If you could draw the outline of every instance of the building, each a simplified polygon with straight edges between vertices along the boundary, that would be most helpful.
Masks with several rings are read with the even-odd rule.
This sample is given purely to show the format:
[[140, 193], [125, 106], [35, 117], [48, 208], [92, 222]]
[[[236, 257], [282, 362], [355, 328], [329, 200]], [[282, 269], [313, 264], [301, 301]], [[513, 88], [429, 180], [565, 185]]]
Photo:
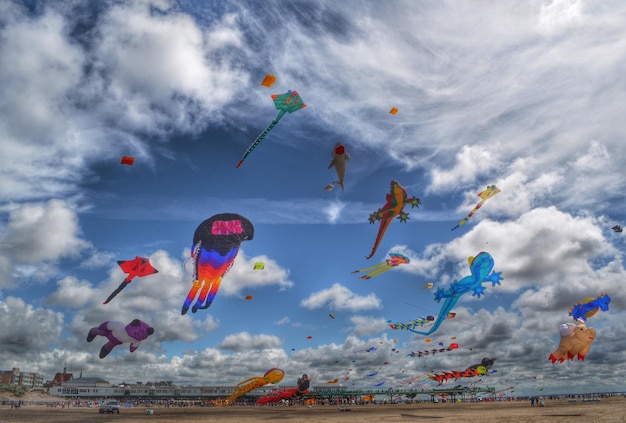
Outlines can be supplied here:
[[[44, 385], [44, 388], [49, 388], [53, 386], [58, 386], [62, 383], [66, 382], [72, 379], [73, 378], [73, 374], [71, 373], [67, 373], [66, 370], [66, 366], [65, 366], [62, 373], [57, 373], [51, 381], [47, 381]], [[82, 375], [82, 370], [81, 372], [81, 377]]]
[[0, 370], [0, 384], [9, 385], [19, 385], [27, 387], [32, 389], [39, 388], [43, 388], [43, 375], [38, 373], [28, 372], [23, 372], [18, 368], [14, 368], [11, 370]]

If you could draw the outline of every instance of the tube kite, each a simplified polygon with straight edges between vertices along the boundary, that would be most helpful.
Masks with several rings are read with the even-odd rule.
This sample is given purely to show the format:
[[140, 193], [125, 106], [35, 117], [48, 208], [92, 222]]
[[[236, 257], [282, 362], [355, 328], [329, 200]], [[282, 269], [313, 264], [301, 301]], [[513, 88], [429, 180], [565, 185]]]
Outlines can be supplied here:
[[486, 201], [490, 198], [501, 192], [499, 188], [498, 189], [495, 185], [491, 185], [477, 195], [482, 199], [471, 212], [451, 230], [454, 230], [465, 224], [474, 214], [477, 210], [481, 208]]
[[235, 168], [239, 168], [247, 157], [267, 135], [286, 113], [291, 113], [306, 107], [306, 105], [296, 91], [288, 91], [287, 93], [271, 95], [275, 106], [279, 112], [277, 116], [270, 124], [255, 140], [248, 148]]
[[350, 155], [345, 151], [345, 147], [340, 143], [336, 143], [333, 148], [333, 157], [328, 167], [328, 169], [334, 166], [339, 179], [331, 183], [324, 188], [327, 191], [332, 191], [334, 188], [334, 184], [339, 184], [343, 192], [344, 188], [344, 180], [346, 171], [347, 163], [350, 159]]
[[128, 275], [118, 287], [102, 304], [107, 304], [129, 284], [134, 277], [142, 277], [157, 273], [159, 272], [151, 265], [149, 258], [145, 258], [137, 256], [132, 260], [122, 261], [118, 261], [118, 264], [124, 272], [128, 274]]
[[418, 197], [409, 197], [405, 188], [400, 185], [397, 181], [392, 180], [390, 184], [390, 191], [386, 196], [386, 204], [373, 213], [369, 217], [369, 222], [373, 225], [376, 221], [380, 221], [380, 225], [374, 245], [371, 252], [365, 259], [371, 258], [375, 253], [387, 229], [393, 218], [397, 216], [400, 221], [405, 223], [409, 217], [409, 214], [403, 211], [405, 205], [410, 204], [412, 208], [417, 207], [422, 203]]
[[243, 216], [232, 213], [222, 213], [214, 216], [206, 220], [199, 225], [194, 233], [191, 257], [193, 261], [193, 285], [184, 301], [181, 314], [186, 314], [197, 294], [198, 298], [192, 309], [193, 314], [199, 309], [206, 309], [210, 306], [216, 295], [223, 277], [230, 269], [238, 253], [240, 245], [243, 241], [254, 239], [254, 228], [251, 222]]
[[379, 275], [389, 270], [402, 264], [407, 264], [411, 261], [409, 258], [401, 254], [397, 253], [389, 253], [390, 258], [383, 262], [373, 266], [351, 272], [352, 274], [359, 273], [368, 272], [368, 273], [359, 277], [359, 279], [366, 280], [370, 279]]
[[502, 279], [501, 272], [492, 272], [494, 265], [494, 261], [491, 255], [486, 252], [480, 252], [477, 256], [468, 258], [471, 274], [463, 278], [459, 281], [453, 281], [449, 289], [438, 288], [435, 294], [435, 301], [438, 302], [445, 298], [444, 304], [442, 306], [435, 324], [427, 331], [423, 332], [409, 329], [415, 333], [423, 335], [429, 335], [436, 331], [450, 313], [453, 308], [461, 296], [472, 291], [472, 296], [479, 297], [484, 294], [485, 289], [481, 283], [491, 282], [492, 286], [499, 285]]

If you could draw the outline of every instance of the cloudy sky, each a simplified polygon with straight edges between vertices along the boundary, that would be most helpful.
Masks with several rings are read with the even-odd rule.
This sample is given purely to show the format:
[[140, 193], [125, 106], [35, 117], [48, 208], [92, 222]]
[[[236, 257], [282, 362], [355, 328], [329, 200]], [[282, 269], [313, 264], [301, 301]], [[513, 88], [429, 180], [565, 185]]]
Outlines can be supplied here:
[[[625, 127], [626, 3], [619, 1], [278, 1], [2, 1], [0, 8], [0, 364], [43, 374], [48, 381], [67, 364], [68, 371], [118, 382], [169, 380], [183, 384], [235, 384], [275, 367], [285, 369], [287, 386], [306, 372], [318, 383], [337, 378], [352, 387], [434, 387], [426, 373], [467, 368], [485, 357], [496, 358], [492, 376], [448, 383], [515, 389], [516, 394], [624, 391], [626, 374], [624, 235], [610, 229], [618, 223], [626, 226]], [[188, 261], [195, 228], [205, 219], [222, 212], [240, 213], [254, 223], [255, 239], [244, 242], [210, 309], [180, 315], [193, 275]], [[481, 297], [462, 296], [454, 310], [457, 314], [428, 337], [390, 329], [387, 320], [406, 321], [440, 312], [432, 293], [469, 274], [467, 258], [488, 251], [504, 280]], [[611, 295], [610, 309], [587, 320], [598, 333], [584, 362], [551, 363], [547, 357], [559, 344], [559, 324], [573, 321], [567, 311], [576, 302], [605, 293]], [[129, 323], [135, 317], [150, 323], [156, 331], [132, 354], [124, 344], [104, 359], [97, 357], [105, 338], [85, 342], [90, 328], [110, 319]], [[392, 222], [375, 256], [367, 261], [379, 225], [369, 225], [368, 215], [383, 205], [392, 179], [423, 203], [411, 210], [408, 223]], [[308, 106], [284, 117], [239, 169], [234, 168], [246, 149], [277, 114], [270, 96], [296, 89]], [[160, 273], [135, 280], [110, 303], [101, 304], [125, 277], [116, 261], [148, 256]], [[337, 177], [328, 167], [334, 143], [343, 142], [350, 155], [344, 191], [322, 189]], [[383, 262], [391, 251], [407, 255], [411, 262], [364, 282], [350, 272]], [[450, 231], [479, 201], [477, 194], [493, 183], [502, 189], [461, 228]], [[457, 351], [417, 359], [406, 355], [438, 344], [459, 343]], [[267, 72], [278, 77], [271, 89], [260, 84]], [[123, 155], [135, 157], [133, 167], [119, 164]], [[265, 262], [265, 270], [252, 270], [257, 261]]]

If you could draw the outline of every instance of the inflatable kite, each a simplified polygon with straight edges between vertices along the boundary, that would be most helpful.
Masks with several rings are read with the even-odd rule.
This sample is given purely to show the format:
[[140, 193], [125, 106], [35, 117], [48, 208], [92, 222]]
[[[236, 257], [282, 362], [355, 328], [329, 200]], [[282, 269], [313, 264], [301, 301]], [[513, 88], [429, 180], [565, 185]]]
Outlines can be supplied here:
[[387, 229], [393, 218], [397, 216], [400, 221], [405, 223], [409, 217], [409, 214], [403, 211], [405, 205], [410, 204], [412, 208], [417, 207], [421, 204], [420, 199], [416, 197], [408, 197], [407, 191], [397, 181], [392, 180], [390, 184], [390, 191], [386, 196], [386, 204], [373, 213], [369, 217], [369, 222], [373, 225], [376, 221], [380, 221], [380, 225], [374, 245], [371, 252], [365, 259], [371, 258], [375, 253]]
[[580, 319], [584, 321], [588, 318], [596, 314], [598, 310], [607, 311], [609, 308], [609, 304], [611, 299], [607, 294], [603, 294], [593, 298], [588, 298], [576, 304], [570, 308], [569, 312], [569, 316], [572, 316], [574, 320]]
[[582, 320], [578, 325], [570, 323], [561, 324], [559, 328], [560, 338], [560, 344], [556, 351], [550, 354], [549, 358], [553, 364], [557, 361], [562, 363], [566, 360], [572, 360], [576, 355], [578, 360], [583, 362], [590, 349], [590, 347], [596, 336], [596, 330], [593, 328], [588, 328]]
[[157, 273], [159, 272], [150, 263], [150, 259], [137, 256], [133, 260], [121, 261], [117, 262], [123, 271], [128, 274], [128, 275], [118, 287], [102, 304], [107, 304], [129, 284], [134, 277], [142, 277]]
[[292, 388], [288, 389], [284, 387], [282, 391], [275, 391], [266, 396], [260, 398], [256, 401], [256, 405], [278, 402], [284, 399], [289, 399], [295, 397], [299, 397], [308, 394], [308, 391], [311, 379], [305, 373], [297, 382], [297, 388]]
[[233, 264], [239, 250], [240, 244], [244, 241], [253, 239], [254, 231], [252, 223], [241, 215], [230, 213], [224, 213], [213, 216], [201, 223], [197, 228], [194, 234], [191, 255], [193, 262], [193, 285], [184, 301], [181, 314], [186, 314], [197, 294], [198, 298], [192, 309], [193, 314], [199, 309], [206, 309], [210, 306], [216, 295], [223, 277], [230, 269]]
[[468, 378], [474, 377], [487, 374], [487, 369], [483, 366], [479, 366], [474, 369], [468, 368], [464, 370], [456, 370], [448, 371], [440, 373], [432, 374], [428, 375], [429, 378], [438, 382], [441, 384], [446, 382], [451, 379]]
[[346, 171], [347, 163], [350, 159], [350, 155], [345, 151], [345, 147], [340, 143], [336, 143], [333, 148], [333, 157], [328, 167], [328, 169], [334, 166], [339, 179], [331, 183], [324, 188], [327, 191], [332, 191], [334, 188], [334, 184], [339, 184], [342, 190], [344, 190], [344, 180]]
[[239, 168], [247, 157], [267, 135], [286, 113], [291, 113], [306, 107], [306, 105], [296, 91], [288, 91], [287, 93], [272, 95], [273, 102], [276, 108], [279, 112], [277, 116], [270, 124], [255, 140], [248, 148], [235, 168]]
[[472, 296], [479, 297], [484, 294], [485, 289], [481, 283], [491, 282], [492, 286], [499, 285], [502, 279], [501, 272], [492, 272], [494, 265], [494, 261], [491, 255], [486, 252], [481, 252], [475, 257], [469, 257], [468, 262], [470, 266], [471, 275], [466, 276], [459, 281], [453, 281], [449, 289], [438, 288], [435, 294], [435, 301], [438, 302], [446, 298], [435, 323], [428, 331], [424, 332], [408, 329], [416, 333], [424, 335], [429, 335], [436, 331], [450, 313], [452, 309], [456, 304], [461, 296], [472, 291]]
[[477, 210], [481, 208], [486, 201], [500, 192], [500, 189], [494, 185], [490, 185], [483, 191], [478, 194], [479, 197], [481, 197], [481, 200], [471, 212], [451, 230], [454, 230], [465, 224], [474, 214]]
[[122, 322], [116, 321], [108, 321], [104, 322], [97, 327], [90, 328], [87, 338], [87, 342], [92, 342], [96, 336], [104, 336], [109, 340], [101, 349], [99, 356], [101, 359], [106, 357], [112, 350], [116, 346], [125, 343], [130, 343], [130, 352], [132, 353], [139, 347], [140, 343], [154, 333], [154, 329], [144, 322], [138, 319], [134, 319], [133, 321], [126, 325]]
[[407, 323], [397, 322], [393, 322], [392, 320], [388, 320], [388, 323], [391, 328], [395, 330], [411, 330], [416, 327], [422, 327], [428, 324], [432, 324], [436, 318], [433, 316], [427, 316], [425, 317], [420, 317], [411, 321]]
[[483, 368], [487, 371], [489, 371], [493, 366], [495, 362], [496, 358], [490, 358], [486, 357], [481, 360], [481, 363], [475, 364], [469, 367], [469, 369], [474, 370], [479, 368]]
[[352, 274], [359, 273], [368, 272], [368, 273], [359, 277], [359, 279], [366, 280], [370, 279], [379, 275], [389, 270], [402, 264], [407, 264], [411, 261], [409, 258], [401, 254], [397, 253], [389, 253], [390, 258], [383, 262], [373, 266], [351, 272]]
[[236, 385], [233, 391], [233, 394], [225, 400], [215, 404], [229, 406], [234, 403], [237, 399], [253, 390], [264, 386], [268, 384], [275, 384], [280, 382], [284, 376], [284, 370], [277, 368], [272, 368], [265, 373], [262, 377], [253, 377], [242, 382]]

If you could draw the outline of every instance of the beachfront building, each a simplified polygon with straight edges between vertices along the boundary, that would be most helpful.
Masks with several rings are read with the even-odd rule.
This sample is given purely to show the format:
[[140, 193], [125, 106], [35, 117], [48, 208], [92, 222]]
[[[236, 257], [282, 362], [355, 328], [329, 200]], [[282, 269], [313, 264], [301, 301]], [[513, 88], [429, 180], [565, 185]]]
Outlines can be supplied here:
[[12, 370], [0, 370], [0, 385], [18, 385], [34, 389], [43, 387], [43, 375], [38, 373], [30, 372], [24, 372], [19, 369], [21, 368], [12, 368]]

